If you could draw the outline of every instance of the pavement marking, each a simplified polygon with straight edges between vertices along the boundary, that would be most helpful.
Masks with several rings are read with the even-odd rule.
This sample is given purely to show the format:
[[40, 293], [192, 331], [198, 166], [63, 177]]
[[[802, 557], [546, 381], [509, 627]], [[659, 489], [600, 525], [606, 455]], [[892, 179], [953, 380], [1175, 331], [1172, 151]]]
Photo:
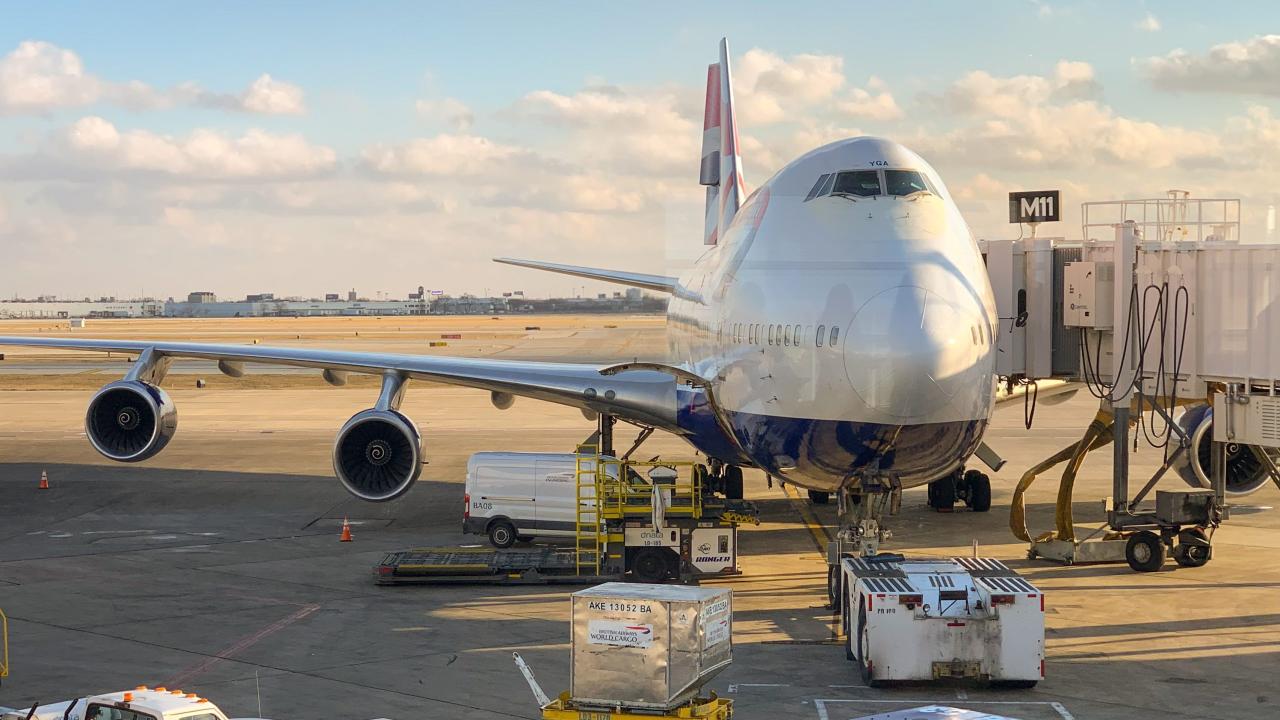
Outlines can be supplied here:
[[967, 692], [961, 688], [956, 688], [956, 696], [958, 700], [967, 700], [968, 698]]
[[760, 688], [783, 687], [790, 687], [791, 683], [738, 683], [736, 684], [730, 684], [727, 689], [727, 693], [736, 693], [740, 687], [743, 688]]
[[[937, 705], [945, 701], [929, 699], [814, 699], [814, 705], [817, 710], [818, 720], [832, 720], [826, 704], [844, 703], [921, 705]], [[1062, 720], [1075, 720], [1073, 715], [1060, 702], [1046, 701], [966, 701], [967, 703], [977, 705], [997, 705], [1001, 706], [1016, 705], [1041, 706], [1047, 707], [1055, 711]]]
[[268, 636], [306, 617], [320, 609], [320, 605], [308, 605], [287, 616], [243, 638], [194, 666], [169, 679], [164, 685], [171, 687], [180, 687], [189, 683], [194, 678], [207, 671], [222, 661], [231, 658], [249, 648]]
[[811, 535], [819, 555], [825, 558], [827, 551], [827, 544], [831, 539], [825, 527], [812, 511], [798, 495], [792, 495], [790, 486], [783, 485], [782, 490], [791, 502], [792, 506], [800, 515]]

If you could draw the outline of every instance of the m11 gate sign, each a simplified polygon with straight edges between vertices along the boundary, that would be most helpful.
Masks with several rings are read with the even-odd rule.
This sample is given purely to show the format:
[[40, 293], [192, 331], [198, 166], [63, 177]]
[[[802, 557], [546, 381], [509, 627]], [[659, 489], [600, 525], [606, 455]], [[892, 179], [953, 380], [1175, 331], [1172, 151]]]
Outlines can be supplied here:
[[1035, 191], [1013, 192], [1009, 193], [1009, 223], [1034, 223], [1059, 221], [1060, 217], [1060, 190], [1047, 190], [1045, 191]]

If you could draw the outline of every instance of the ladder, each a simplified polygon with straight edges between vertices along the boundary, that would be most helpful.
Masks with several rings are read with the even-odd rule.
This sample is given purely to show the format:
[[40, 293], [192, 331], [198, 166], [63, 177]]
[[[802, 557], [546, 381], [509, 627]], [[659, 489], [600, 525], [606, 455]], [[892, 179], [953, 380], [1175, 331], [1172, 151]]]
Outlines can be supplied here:
[[601, 477], [604, 473], [598, 445], [584, 444], [577, 447], [575, 462], [575, 567], [577, 574], [600, 575], [607, 541], [607, 533], [601, 508], [602, 495]]

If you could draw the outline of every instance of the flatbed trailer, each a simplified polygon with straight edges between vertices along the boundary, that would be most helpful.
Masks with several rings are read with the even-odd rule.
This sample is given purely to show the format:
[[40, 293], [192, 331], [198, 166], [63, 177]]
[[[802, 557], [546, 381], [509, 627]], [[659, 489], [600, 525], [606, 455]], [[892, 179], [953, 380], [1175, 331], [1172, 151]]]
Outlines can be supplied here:
[[578, 575], [576, 553], [572, 547], [541, 546], [533, 548], [518, 548], [500, 549], [479, 545], [469, 546], [427, 547], [389, 552], [375, 569], [375, 583], [379, 585], [467, 584], [594, 584], [617, 578], [611, 576]]

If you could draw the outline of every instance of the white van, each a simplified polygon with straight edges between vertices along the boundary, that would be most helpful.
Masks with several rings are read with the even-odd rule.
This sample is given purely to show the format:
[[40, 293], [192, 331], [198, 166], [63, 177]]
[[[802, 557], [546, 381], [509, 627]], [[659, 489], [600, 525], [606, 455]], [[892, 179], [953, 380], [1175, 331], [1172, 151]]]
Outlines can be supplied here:
[[[465, 505], [463, 529], [465, 533], [487, 535], [494, 547], [507, 548], [518, 540], [523, 542], [538, 537], [573, 537], [575, 533], [577, 494], [576, 484], [577, 454], [567, 453], [480, 452], [472, 455], [468, 463], [465, 485]], [[584, 494], [594, 494], [594, 487], [584, 489]], [[610, 467], [616, 472], [616, 464]]]

